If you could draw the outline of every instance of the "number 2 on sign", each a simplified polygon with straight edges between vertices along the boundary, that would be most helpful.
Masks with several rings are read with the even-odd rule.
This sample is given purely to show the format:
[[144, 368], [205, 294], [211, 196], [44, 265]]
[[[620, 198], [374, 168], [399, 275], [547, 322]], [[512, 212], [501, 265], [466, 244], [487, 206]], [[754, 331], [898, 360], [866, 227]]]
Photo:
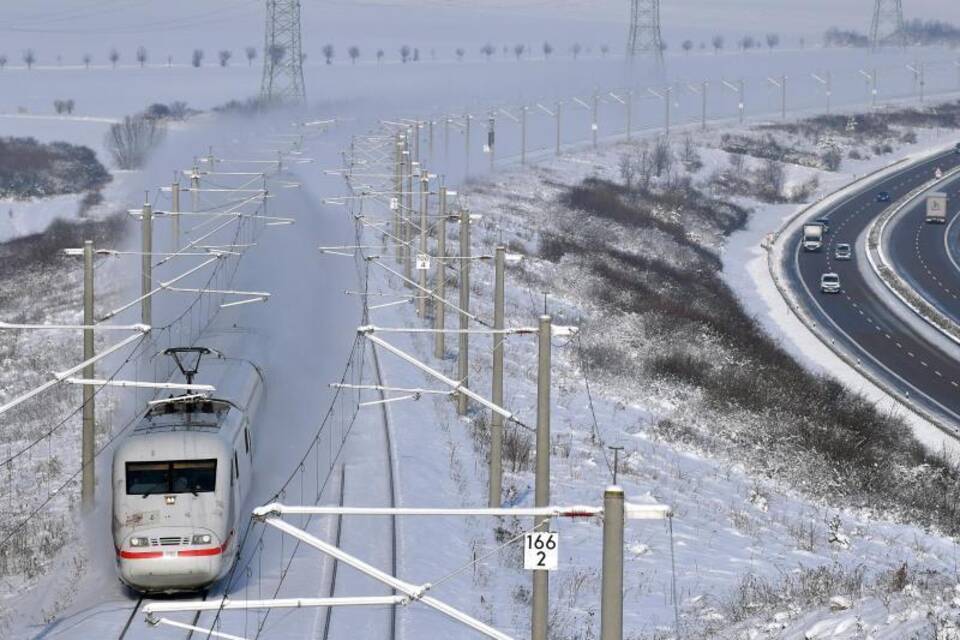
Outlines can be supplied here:
[[556, 570], [558, 566], [558, 545], [559, 537], [557, 532], [534, 532], [525, 534], [524, 539], [524, 569], [529, 570]]

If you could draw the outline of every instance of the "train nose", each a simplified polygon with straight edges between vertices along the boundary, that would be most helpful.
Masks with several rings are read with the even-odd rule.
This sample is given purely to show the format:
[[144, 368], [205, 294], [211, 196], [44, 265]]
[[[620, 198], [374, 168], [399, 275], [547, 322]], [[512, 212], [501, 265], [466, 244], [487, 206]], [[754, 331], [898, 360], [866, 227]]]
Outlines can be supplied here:
[[197, 590], [209, 585], [219, 577], [223, 566], [223, 557], [226, 546], [211, 531], [165, 530], [140, 531], [126, 538], [122, 547], [117, 552], [121, 580], [136, 590], [150, 592], [167, 592]]

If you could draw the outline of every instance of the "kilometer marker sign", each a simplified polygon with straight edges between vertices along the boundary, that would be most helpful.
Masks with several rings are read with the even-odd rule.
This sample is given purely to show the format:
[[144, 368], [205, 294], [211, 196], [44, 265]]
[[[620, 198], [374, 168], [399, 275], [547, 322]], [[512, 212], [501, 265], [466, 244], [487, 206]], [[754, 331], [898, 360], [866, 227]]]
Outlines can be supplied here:
[[551, 571], [558, 569], [558, 548], [559, 536], [557, 532], [533, 532], [524, 534], [524, 570], [544, 570]]

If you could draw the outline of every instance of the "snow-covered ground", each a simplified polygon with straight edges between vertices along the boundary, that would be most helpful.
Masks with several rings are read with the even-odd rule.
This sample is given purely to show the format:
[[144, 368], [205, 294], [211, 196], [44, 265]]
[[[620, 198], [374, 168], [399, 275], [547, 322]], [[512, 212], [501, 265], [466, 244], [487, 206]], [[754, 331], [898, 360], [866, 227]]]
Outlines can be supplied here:
[[[380, 118], [433, 115], [468, 108], [474, 112], [472, 169], [482, 170], [483, 116], [490, 104], [589, 96], [597, 86], [618, 87], [630, 81], [619, 61], [595, 59], [521, 63], [507, 61], [408, 65], [321, 65], [315, 53], [307, 67], [307, 85], [322, 115], [344, 118], [331, 138], [314, 141], [308, 151], [318, 162], [295, 171], [304, 181], [303, 192], [282, 192], [270, 210], [299, 218], [296, 230], [273, 229], [244, 260], [236, 284], [275, 292], [269, 304], [222, 318], [254, 328], [266, 353], [272, 389], [263, 424], [269, 425], [257, 471], [261, 490], [250, 503], [267, 498], [307, 444], [330, 396], [325, 384], [338, 379], [359, 319], [356, 300], [340, 294], [355, 285], [352, 263], [316, 255], [316, 245], [349, 244], [354, 236], [341, 208], [322, 206], [321, 198], [341, 193], [342, 186], [321, 171], [336, 166], [352, 135], [362, 135]], [[870, 586], [907, 562], [911, 577], [931, 569], [930, 586], [910, 578], [918, 594], [894, 595], [889, 611], [922, 611], [913, 601], [931, 601], [953, 569], [953, 542], [915, 529], [825, 507], [781, 487], [748, 476], [735, 462], [705, 459], [650, 438], [647, 428], [652, 417], [681, 401], [668, 395], [652, 406], [606, 393], [593, 403], [604, 442], [627, 446], [625, 485], [629, 498], [673, 505], [678, 605], [692, 627], [727, 626], [746, 608], [752, 630], [783, 612], [784, 624], [806, 625], [805, 611], [773, 606], [750, 607], [735, 596], [738, 579], [749, 571], [777, 587], [791, 576], [825, 585], [816, 593], [847, 594], [860, 564], [870, 568], [863, 580]], [[86, 144], [99, 151], [108, 122], [158, 102], [182, 100], [201, 110], [256, 93], [260, 70], [236, 62], [229, 68], [150, 65], [144, 70], [134, 67], [6, 69], [0, 77], [0, 135], [31, 135]], [[528, 576], [518, 568], [516, 545], [439, 584], [439, 579], [492, 550], [528, 523], [493, 522], [401, 520], [399, 575], [408, 581], [438, 581], [435, 595], [522, 637], [527, 626]], [[484, 450], [445, 400], [390, 404], [401, 505], [485, 504]], [[885, 54], [878, 63], [861, 52], [815, 51], [766, 54], [672, 57], [671, 76], [686, 81], [747, 76], [749, 115], [777, 111], [778, 94], [766, 85], [765, 75], [796, 74], [791, 108], [819, 108], [824, 97], [800, 69], [833, 67], [837, 104], [866, 99], [858, 68], [877, 63], [891, 69], [882, 98], [912, 93], [904, 62], [918, 55], [949, 62], [940, 51]], [[4, 605], [15, 624], [11, 637], [103, 637], [103, 628], [81, 634], [70, 624], [107, 612], [109, 628], [133, 602], [115, 584], [104, 502], [89, 527], [92, 547], [55, 557], [56, 575]], [[554, 414], [556, 502], [597, 502], [609, 477], [603, 455], [592, 439], [593, 423], [572, 344], [559, 345]], [[498, 233], [489, 220], [501, 221], [505, 239], [529, 240], [533, 231], [512, 199], [548, 204], [559, 188], [542, 182], [543, 176], [568, 183], [596, 174], [617, 177], [618, 150], [549, 161], [539, 172], [496, 177], [500, 196], [469, 197], [476, 212], [489, 211], [474, 246], [489, 249]], [[627, 619], [633, 636], [670, 636], [673, 619], [670, 537], [662, 524], [629, 525]], [[556, 627], [582, 638], [595, 626], [600, 527], [595, 522], [561, 523], [562, 569], [553, 578]], [[247, 155], [261, 153], [255, 130], [247, 123], [202, 121], [170, 139], [145, 172], [115, 181], [106, 200], [121, 209], [141, 203], [140, 191], [169, 183], [172, 169], [185, 167], [209, 145]], [[385, 501], [385, 488], [364, 483], [365, 476], [377, 473], [383, 426], [368, 408], [347, 454], [347, 498], [355, 503]], [[508, 403], [525, 417], [533, 417], [532, 346], [528, 338], [510, 338]], [[265, 538], [266, 571], [240, 582], [244, 596], [270, 594], [291, 551], [276, 536]], [[440, 637], [463, 631], [414, 604], [400, 613], [400, 637]], [[327, 575], [317, 579], [318, 555], [300, 552], [281, 595], [324, 595]], [[343, 529], [351, 548], [361, 555], [385, 563], [383, 531], [373, 535], [365, 522], [347, 519]], [[511, 274], [510, 323], [529, 324], [543, 306], [541, 292], [518, 285]], [[271, 617], [270, 637], [300, 637], [318, 628], [313, 613]], [[589, 110], [564, 106], [564, 143], [583, 143], [591, 135]], [[462, 135], [454, 128], [450, 157], [442, 160], [439, 130], [434, 164], [454, 184], [463, 171]], [[553, 119], [530, 112], [530, 148], [552, 149]], [[533, 477], [525, 467], [507, 475], [512, 504], [529, 504]], [[634, 128], [658, 127], [662, 117], [662, 103], [651, 96], [636, 107]], [[609, 99], [601, 104], [600, 135], [613, 135], [623, 129], [623, 108]], [[497, 158], [513, 157], [520, 151], [514, 123], [499, 119]], [[677, 91], [673, 123], [694, 121], [699, 115], [700, 97]], [[583, 312], [575, 301], [556, 293], [548, 304], [561, 321], [574, 324]], [[709, 95], [711, 117], [736, 117], [736, 96], [716, 90]], [[384, 354], [385, 382], [429, 384]], [[479, 265], [475, 278], [479, 313], [489, 318], [490, 271]], [[954, 69], [946, 64], [931, 66], [928, 90], [953, 90]], [[487, 388], [484, 338], [473, 340], [476, 388]], [[378, 325], [414, 323], [408, 309], [374, 312]], [[53, 99], [77, 99], [77, 118], [53, 117]], [[390, 339], [428, 359], [427, 340]], [[872, 625], [881, 618], [875, 600], [855, 604]], [[836, 570], [819, 581], [798, 567], [828, 566]], [[35, 624], [66, 609], [62, 622], [44, 631]], [[244, 619], [224, 620], [224, 629], [243, 634]], [[135, 269], [117, 273], [118, 289], [135, 279]], [[849, 547], [827, 541], [831, 531], [849, 539]], [[164, 637], [138, 626], [130, 637]], [[318, 521], [315, 532], [331, 532], [330, 522]], [[392, 285], [379, 278], [371, 286], [389, 291]], [[334, 625], [351, 626], [352, 618], [334, 618]], [[270, 438], [281, 427], [292, 438]], [[705, 150], [708, 165], [722, 161]], [[47, 202], [28, 206], [50, 212]], [[266, 130], [287, 130], [275, 122]]]
[[[956, 541], [877, 514], [826, 505], [790, 487], [750, 474], [737, 459], [706, 458], [653, 436], [650, 426], [662, 415], [677, 412], [684, 396], [664, 385], [651, 397], [637, 399], [608, 379], [593, 382], [592, 409], [575, 344], [555, 341], [553, 428], [553, 502], [559, 504], [598, 503], [610, 471], [595, 432], [593, 410], [601, 443], [625, 446], [621, 478], [630, 500], [663, 502], [674, 507], [673, 556], [669, 532], [661, 524], [628, 524], [625, 609], [629, 637], [674, 637], [674, 562], [681, 637], [859, 638], [956, 637]], [[441, 398], [394, 404], [389, 411], [406, 427], [398, 442], [402, 504], [482, 505], [486, 497], [485, 416], [476, 408], [467, 419], [457, 419], [452, 403]], [[590, 176], [620, 181], [619, 158], [630, 149], [621, 145], [541, 163], [533, 170], [508, 172], [461, 191], [461, 203], [484, 217], [474, 233], [474, 253], [489, 253], [495, 242], [529, 248], [550, 225], [560, 192]], [[496, 527], [521, 531], [531, 523], [421, 521], [413, 518], [402, 522], [402, 577], [428, 582], [496, 549], [507, 535]], [[489, 556], [435, 592], [489, 623], [520, 636], [526, 634], [529, 576], [520, 569], [515, 546]], [[561, 523], [561, 569], [552, 577], [556, 637], [590, 637], [598, 609], [599, 527], [594, 523]], [[749, 228], [731, 237], [724, 247], [725, 272], [747, 308], [775, 335], [784, 336], [783, 317], [769, 311], [770, 289], [757, 281], [763, 238], [799, 207], [743, 201], [754, 210]], [[535, 344], [522, 336], [507, 340], [507, 406], [531, 423], [535, 408]], [[543, 307], [542, 292], [516, 270], [508, 270], [507, 326], [530, 326]], [[558, 322], [575, 324], [592, 314], [579, 293], [555, 282], [547, 301]], [[846, 163], [841, 173], [820, 173], [820, 193], [829, 193], [858, 175], [896, 159], [892, 156]], [[454, 376], [455, 361], [434, 361], [430, 337], [388, 334], [385, 339]], [[477, 263], [472, 274], [473, 311], [483, 318], [491, 318], [492, 272], [484, 263]], [[489, 388], [489, 338], [477, 335], [471, 343], [471, 386], [480, 391]], [[504, 486], [511, 505], [532, 504], [532, 476], [528, 467], [508, 474]], [[435, 386], [434, 382], [387, 355], [384, 377], [396, 386]], [[419, 326], [411, 305], [373, 311], [371, 321], [378, 326]], [[786, 346], [809, 367], [834, 372], [832, 356], [813, 351], [814, 338]], [[438, 632], [438, 621], [428, 612], [410, 607], [403, 628], [413, 636]], [[706, 176], [727, 163], [726, 154], [709, 148], [700, 150]], [[919, 130], [918, 141], [896, 153], [914, 153], [937, 143], [943, 132]], [[849, 371], [840, 378], [861, 392], [870, 384]], [[810, 169], [789, 171], [788, 186], [809, 179]], [[377, 286], [400, 295], [405, 290], [386, 277]], [[523, 269], [540, 273], [539, 258], [532, 254]], [[708, 146], [717, 140], [709, 135], [697, 141]], [[455, 626], [442, 626], [443, 633], [455, 633]], [[437, 445], [445, 447], [446, 456], [437, 456]], [[877, 402], [886, 397], [871, 389]]]

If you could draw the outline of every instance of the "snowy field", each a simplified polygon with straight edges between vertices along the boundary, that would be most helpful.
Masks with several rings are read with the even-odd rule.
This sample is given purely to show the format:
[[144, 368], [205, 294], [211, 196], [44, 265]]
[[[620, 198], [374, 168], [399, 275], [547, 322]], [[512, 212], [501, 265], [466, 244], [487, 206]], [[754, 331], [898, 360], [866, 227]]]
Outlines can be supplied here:
[[[733, 637], [909, 637], [949, 613], [955, 594], [955, 542], [913, 527], [822, 504], [775, 483], [752, 477], [736, 461], [706, 458], [650, 437], [650, 420], [682, 402], [671, 394], [641, 403], [607, 387], [592, 398], [602, 441], [627, 446], [624, 483], [629, 499], [672, 505], [677, 608], [690, 629], [722, 627]], [[584, 145], [590, 138], [591, 114], [568, 98], [587, 100], [599, 88], [636, 87], [635, 130], [662, 125], [664, 102], [645, 90], [665, 84], [651, 73], [628, 74], [621, 61], [586, 57], [581, 60], [439, 62], [325, 65], [315, 48], [307, 59], [307, 85], [316, 116], [341, 119], [330, 135], [310, 141], [306, 152], [317, 161], [293, 171], [305, 187], [281, 194], [270, 209], [298, 218], [295, 229], [272, 229], [241, 263], [235, 285], [275, 293], [269, 304], [218, 315], [217, 322], [246, 326], [257, 336], [272, 389], [263, 424], [287, 426], [290, 437], [280, 441], [263, 432], [254, 504], [268, 498], [306, 446], [332, 395], [325, 385], [339, 378], [359, 321], [358, 301], [341, 293], [358, 285], [350, 260], [318, 256], [316, 246], [352, 243], [354, 235], [342, 207], [325, 206], [322, 199], [344, 192], [339, 179], [322, 172], [337, 166], [352, 137], [370, 131], [380, 119], [474, 113], [471, 172], [487, 171], [482, 147], [488, 110], [564, 100], [563, 145]], [[101, 141], [110, 123], [156, 102], [183, 100], [200, 111], [255, 94], [261, 71], [236, 58], [228, 69], [215, 66], [212, 49], [203, 68], [164, 64], [161, 53], [142, 70], [127, 58], [120, 68], [57, 66], [48, 59], [30, 72], [13, 63], [0, 73], [0, 135], [25, 135], [90, 145], [106, 163]], [[869, 56], [865, 52], [794, 50], [770, 53], [670, 55], [673, 125], [697, 121], [701, 97], [683, 86], [709, 80], [709, 117], [737, 119], [737, 97], [719, 81], [745, 78], [747, 117], [770, 117], [779, 111], [779, 93], [766, 82], [767, 75], [795, 77], [789, 95], [790, 110], [821, 109], [826, 99], [810, 70], [834, 71], [834, 108], [870, 100], [860, 69], [882, 68], [880, 100], [914, 97], [913, 75], [904, 66], [918, 58], [929, 60], [928, 93], [956, 90], [952, 53], [932, 50]], [[113, 632], [134, 602], [114, 581], [105, 489], [83, 545], [52, 557], [29, 583], [2, 578], [0, 589], [6, 596], [2, 610], [10, 637], [100, 637]], [[472, 425], [455, 418], [450, 403], [431, 399], [390, 405], [401, 504], [472, 506], [486, 502], [484, 453], [470, 429], [481, 431], [476, 413]], [[594, 429], [573, 344], [557, 345], [554, 423], [555, 501], [597, 503], [609, 475]], [[487, 216], [475, 237], [475, 250], [488, 249], [502, 230], [505, 243], [537, 231], [511, 201], [550, 203], [561, 187], [595, 174], [617, 179], [620, 148], [605, 148], [597, 153], [580, 153], [544, 163], [536, 170], [495, 176], [496, 196], [486, 186], [464, 196], [473, 210]], [[256, 125], [205, 115], [174, 131], [143, 172], [118, 176], [107, 190], [104, 213], [141, 204], [143, 190], [162, 203], [156, 190], [210, 146], [247, 157], [267, 153], [260, 141], [267, 132], [286, 131], [291, 116]], [[490, 522], [471, 519], [465, 522], [401, 520], [398, 575], [410, 581], [435, 581], [495, 548], [527, 525], [505, 520], [497, 533]], [[675, 620], [669, 532], [663, 524], [639, 523], [628, 529], [627, 623], [633, 638], [673, 637]], [[435, 595], [512, 634], [526, 635], [529, 577], [519, 567], [513, 546], [439, 585]], [[597, 617], [599, 526], [594, 522], [562, 524], [562, 569], [553, 579], [554, 622], [572, 638], [586, 638]], [[346, 499], [353, 503], [383, 503], [389, 491], [364, 481], [382, 471], [386, 447], [374, 410], [366, 409], [346, 453]], [[54, 216], [71, 217], [70, 199], [0, 204], [0, 240], [38, 231]], [[533, 417], [532, 341], [517, 337], [510, 340], [508, 402], [524, 416]], [[463, 133], [453, 126], [447, 155], [439, 128], [430, 168], [455, 185], [466, 169]], [[413, 605], [400, 613], [399, 637], [444, 637], [462, 632], [430, 612]], [[277, 536], [264, 539], [270, 569], [242, 582], [244, 596], [279, 588], [281, 568], [291, 554]], [[344, 520], [350, 549], [384, 565], [385, 532], [348, 518]], [[280, 595], [316, 595], [327, 587], [317, 585], [318, 555], [301, 552]], [[529, 324], [542, 306], [542, 292], [511, 280], [508, 324]], [[314, 633], [323, 623], [296, 614], [272, 618], [264, 635], [285, 639]], [[497, 161], [513, 165], [520, 149], [515, 122], [499, 117]], [[607, 97], [598, 108], [600, 138], [619, 135], [624, 126], [623, 106]], [[530, 111], [529, 149], [552, 150], [554, 120]], [[533, 475], [522, 465], [508, 475], [512, 504], [530, 504]], [[548, 302], [561, 321], [573, 324], [589, 312], [560, 290]], [[136, 270], [117, 267], [104, 303], [129, 298]], [[475, 273], [475, 297], [480, 315], [489, 317], [491, 271], [480, 265]], [[428, 385], [400, 363], [383, 356], [385, 383]], [[388, 326], [415, 323], [409, 307], [375, 312], [374, 322]], [[826, 594], [849, 597], [851, 608], [835, 614], [810, 604]], [[475, 385], [486, 389], [485, 340], [474, 340]], [[396, 338], [395, 343], [429, 359], [427, 340]], [[74, 118], [53, 114], [53, 99], [76, 99]], [[756, 207], [755, 220], [779, 219], [788, 206]], [[333, 618], [336, 629], [356, 628], [369, 614]], [[220, 623], [232, 633], [245, 633], [249, 621], [227, 616]], [[910, 582], [894, 592], [887, 588], [906, 563]], [[40, 307], [35, 318], [66, 318], [60, 306]], [[60, 366], [76, 361], [61, 343], [35, 346], [65, 354]], [[381, 611], [367, 629], [378, 636], [390, 617]], [[139, 625], [127, 637], [167, 637]], [[723, 153], [704, 149], [708, 167], [721, 165]], [[7, 207], [16, 207], [17, 226], [3, 226]], [[786, 590], [795, 596], [782, 601], [761, 596]], [[820, 181], [823, 192], [845, 179], [838, 176]], [[390, 292], [394, 284], [376, 278], [370, 286]], [[332, 523], [320, 520], [313, 530], [327, 533]], [[846, 171], [865, 171], [870, 163], [853, 164]], [[77, 460], [64, 441], [63, 458]], [[90, 619], [104, 626], [72, 627]]]

